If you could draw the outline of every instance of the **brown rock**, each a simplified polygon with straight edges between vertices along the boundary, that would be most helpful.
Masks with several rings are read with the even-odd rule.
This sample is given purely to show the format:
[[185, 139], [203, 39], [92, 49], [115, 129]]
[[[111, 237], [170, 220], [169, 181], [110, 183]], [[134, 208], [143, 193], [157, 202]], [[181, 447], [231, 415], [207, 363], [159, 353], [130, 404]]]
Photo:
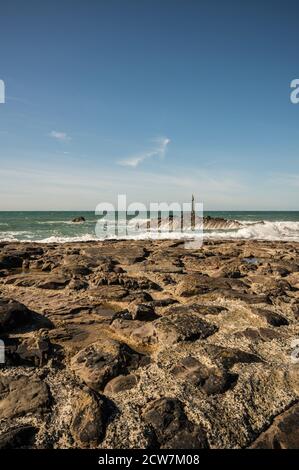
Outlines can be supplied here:
[[173, 367], [171, 371], [173, 375], [181, 380], [191, 382], [194, 386], [199, 387], [209, 395], [211, 395], [223, 393], [234, 386], [237, 380], [238, 375], [229, 373], [222, 369], [214, 367], [215, 368], [209, 368], [202, 364], [195, 358], [191, 356], [187, 357], [183, 358], [180, 364]]
[[133, 388], [137, 385], [138, 381], [138, 377], [137, 376], [133, 374], [128, 374], [130, 375], [121, 375], [110, 380], [105, 387], [104, 392], [104, 394], [115, 394]]
[[19, 256], [13, 255], [0, 255], [0, 269], [13, 269], [22, 267], [23, 262], [23, 258]]
[[151, 321], [157, 319], [157, 316], [154, 309], [151, 305], [141, 304], [137, 304], [137, 305], [133, 307], [131, 311], [132, 319], [136, 320], [145, 321]]
[[191, 313], [197, 313], [201, 315], [218, 315], [222, 313], [224, 313], [228, 311], [228, 309], [222, 306], [208, 305], [204, 305], [193, 303], [191, 304], [175, 305], [170, 307], [165, 313], [164, 311], [164, 315], [170, 313], [180, 314]]
[[29, 323], [33, 320], [32, 313], [27, 307], [19, 302], [13, 300], [1, 298], [0, 301], [0, 333], [7, 333], [15, 330]]
[[126, 344], [113, 340], [100, 341], [93, 344], [82, 350], [71, 359], [71, 368], [80, 379], [89, 387], [97, 392], [103, 390], [106, 384], [113, 378], [129, 370], [137, 368], [142, 362], [142, 356], [129, 348]]
[[214, 278], [204, 275], [197, 273], [193, 273], [184, 276], [182, 281], [178, 285], [176, 289], [176, 294], [182, 297], [189, 297], [197, 295], [201, 295], [220, 289], [233, 289], [241, 291], [245, 289], [246, 285], [242, 281], [233, 279], [221, 278]]
[[62, 289], [70, 282], [70, 278], [63, 276], [50, 275], [44, 280], [40, 281], [37, 283], [37, 287], [41, 289], [49, 289], [53, 290]]
[[181, 403], [179, 400], [171, 398], [162, 398], [149, 403], [148, 405], [142, 413], [142, 417], [146, 423], [150, 425], [154, 433], [153, 438], [156, 447], [167, 449], [199, 449], [208, 447], [208, 443], [203, 429], [199, 426], [194, 424], [187, 419]]
[[101, 442], [104, 436], [106, 419], [105, 418], [105, 407], [103, 401], [90, 394], [81, 392], [81, 396], [76, 405], [73, 414], [70, 430], [73, 437], [78, 447], [95, 447]]
[[236, 348], [229, 348], [210, 344], [206, 346], [207, 352], [213, 360], [220, 363], [223, 367], [228, 369], [232, 367], [235, 363], [257, 363], [262, 362], [261, 358], [254, 354], [246, 352]]
[[211, 335], [217, 331], [217, 327], [209, 323], [202, 319], [197, 315], [189, 313], [182, 315], [173, 313], [151, 322], [143, 322], [118, 319], [112, 322], [111, 328], [119, 334], [140, 346], [153, 346], [159, 344], [159, 347], [167, 347], [175, 343], [182, 341], [194, 341], [198, 339], [204, 339]]
[[276, 417], [268, 429], [259, 436], [251, 446], [251, 448], [258, 449], [299, 449], [299, 404], [297, 403], [289, 409]]
[[268, 324], [272, 326], [279, 327], [284, 325], [288, 325], [289, 323], [287, 319], [281, 315], [275, 312], [271, 311], [267, 309], [263, 309], [259, 308], [254, 310], [254, 313], [260, 317], [265, 319]]
[[28, 376], [21, 376], [17, 378], [0, 377], [0, 419], [11, 419], [15, 417], [25, 415], [29, 413], [37, 415], [42, 413], [49, 409], [50, 395], [48, 387], [45, 383], [36, 377]]
[[38, 429], [29, 425], [25, 425], [23, 426], [19, 426], [15, 428], [6, 431], [0, 435], [0, 450], [11, 449], [23, 449], [32, 448], [34, 445], [35, 435]]

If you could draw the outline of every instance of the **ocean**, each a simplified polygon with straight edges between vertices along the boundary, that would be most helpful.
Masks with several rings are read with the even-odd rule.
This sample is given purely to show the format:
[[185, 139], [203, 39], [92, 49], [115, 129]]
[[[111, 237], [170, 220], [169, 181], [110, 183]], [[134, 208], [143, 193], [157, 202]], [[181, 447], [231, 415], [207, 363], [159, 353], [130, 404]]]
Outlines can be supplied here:
[[[90, 211], [83, 212], [58, 211], [26, 212], [0, 212], [0, 241], [12, 241], [63, 242], [98, 240], [116, 238], [112, 214], [108, 214], [106, 223], [98, 219], [94, 212]], [[238, 227], [232, 228], [222, 227], [204, 231], [204, 238], [209, 239], [246, 239], [269, 240], [299, 241], [299, 211], [283, 212], [274, 211], [270, 212], [254, 211], [210, 211], [203, 214], [213, 218], [218, 217], [239, 222]], [[144, 228], [139, 229], [139, 234], [127, 235], [127, 238], [156, 238], [158, 233], [146, 231], [146, 214], [140, 214], [140, 225], [144, 224]], [[120, 214], [118, 238], [126, 238], [124, 230], [125, 223]], [[175, 230], [162, 236], [165, 238], [181, 238], [185, 235]], [[72, 223], [73, 218], [81, 216], [85, 218], [85, 223]]]

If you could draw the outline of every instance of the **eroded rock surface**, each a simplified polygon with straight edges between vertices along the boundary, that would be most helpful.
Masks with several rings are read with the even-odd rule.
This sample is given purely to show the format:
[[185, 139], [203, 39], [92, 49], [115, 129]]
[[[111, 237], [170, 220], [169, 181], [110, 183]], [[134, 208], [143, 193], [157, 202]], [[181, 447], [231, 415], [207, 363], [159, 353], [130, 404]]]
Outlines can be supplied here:
[[0, 242], [0, 337], [5, 343], [5, 363], [0, 365], [0, 448], [62, 448], [75, 447], [100, 448], [295, 448], [299, 446], [298, 435], [299, 365], [296, 361], [295, 340], [299, 340], [299, 247], [297, 243], [242, 241], [208, 241], [199, 249], [186, 249], [180, 241], [116, 241], [57, 244], [17, 243]]
[[299, 449], [299, 429], [298, 425], [299, 421], [299, 405], [298, 403], [289, 409], [276, 417], [270, 427], [258, 437], [251, 447], [257, 449], [263, 448], [266, 449]]

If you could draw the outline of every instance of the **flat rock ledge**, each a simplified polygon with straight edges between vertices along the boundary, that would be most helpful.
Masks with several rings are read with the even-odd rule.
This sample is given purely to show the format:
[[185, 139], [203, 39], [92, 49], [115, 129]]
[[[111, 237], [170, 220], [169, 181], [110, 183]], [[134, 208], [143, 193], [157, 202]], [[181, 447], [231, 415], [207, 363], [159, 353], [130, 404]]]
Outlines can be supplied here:
[[153, 449], [250, 448], [299, 448], [299, 363], [298, 354], [299, 328], [299, 243], [286, 242], [237, 241], [208, 241], [199, 249], [186, 249], [181, 241], [117, 241], [53, 244], [0, 242], [0, 337], [5, 343], [5, 362], [0, 365], [0, 449], [23, 448], [149, 448]]

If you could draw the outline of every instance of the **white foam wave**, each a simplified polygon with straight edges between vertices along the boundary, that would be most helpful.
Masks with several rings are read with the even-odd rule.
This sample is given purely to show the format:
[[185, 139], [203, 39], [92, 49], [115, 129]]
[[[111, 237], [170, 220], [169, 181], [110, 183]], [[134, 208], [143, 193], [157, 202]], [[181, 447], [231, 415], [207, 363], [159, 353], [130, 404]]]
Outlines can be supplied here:
[[216, 231], [210, 232], [205, 234], [205, 238], [212, 239], [251, 239], [275, 241], [299, 241], [299, 222], [274, 222], [266, 221], [264, 222], [254, 223], [233, 231], [222, 231], [220, 232]]
[[0, 242], [15, 242], [19, 241], [18, 239], [11, 235], [1, 236], [0, 234]]
[[[15, 242], [19, 241], [26, 242], [55, 243], [94, 241], [99, 241], [118, 238], [123, 239], [144, 240], [155, 239], [175, 239], [198, 238], [202, 237], [200, 233], [196, 234], [186, 232], [182, 233], [178, 231], [168, 232], [159, 232], [154, 230], [148, 231], [144, 230], [134, 234], [125, 236], [121, 232], [118, 237], [109, 231], [98, 236], [94, 233], [88, 233], [81, 235], [74, 236], [60, 235], [55, 234], [41, 239], [32, 232], [26, 231], [0, 232], [0, 241]], [[249, 224], [242, 221], [242, 227], [238, 229], [216, 230], [211, 230], [204, 233], [204, 239], [251, 239], [275, 241], [294, 241], [299, 242], [299, 222], [290, 222], [282, 221], [278, 222], [263, 221]]]
[[29, 231], [4, 231], [0, 232], [0, 239], [2, 239], [2, 237], [14, 237], [19, 235], [24, 236], [32, 236], [33, 234], [33, 232]]
[[101, 240], [94, 235], [88, 234], [84, 234], [86, 235], [70, 237], [64, 236], [66, 237], [60, 236], [51, 236], [47, 238], [36, 240], [35, 241], [42, 243], [56, 243], [77, 242], [92, 241]]

